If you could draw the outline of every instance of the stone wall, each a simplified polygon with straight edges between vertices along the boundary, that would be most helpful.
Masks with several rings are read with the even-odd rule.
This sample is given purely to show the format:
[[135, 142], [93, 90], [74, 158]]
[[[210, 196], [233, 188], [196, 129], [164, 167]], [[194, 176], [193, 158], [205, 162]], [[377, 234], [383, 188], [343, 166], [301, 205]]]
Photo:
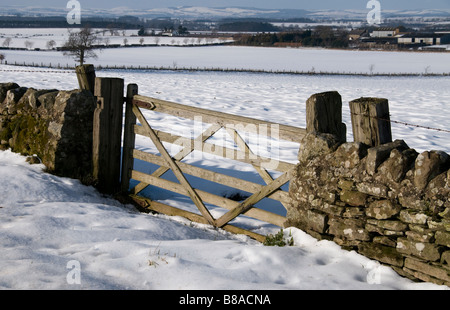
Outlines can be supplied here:
[[92, 136], [94, 111], [97, 105], [94, 96], [88, 91], [72, 90], [74, 91], [43, 90], [21, 87], [15, 83], [0, 84], [0, 149], [6, 149], [10, 148], [15, 152], [25, 155], [36, 155], [47, 168], [48, 172], [67, 177], [76, 178], [88, 183], [92, 172]]
[[309, 133], [303, 141], [299, 154], [299, 162], [294, 179], [290, 182], [290, 194], [293, 201], [288, 209], [288, 225], [298, 227], [317, 238], [332, 240], [347, 249], [356, 251], [368, 257], [390, 266], [400, 274], [408, 278], [441, 284], [450, 285], [450, 156], [443, 152], [432, 151], [419, 154], [408, 146], [404, 141], [400, 140], [373, 147], [357, 142], [344, 143], [331, 134]]

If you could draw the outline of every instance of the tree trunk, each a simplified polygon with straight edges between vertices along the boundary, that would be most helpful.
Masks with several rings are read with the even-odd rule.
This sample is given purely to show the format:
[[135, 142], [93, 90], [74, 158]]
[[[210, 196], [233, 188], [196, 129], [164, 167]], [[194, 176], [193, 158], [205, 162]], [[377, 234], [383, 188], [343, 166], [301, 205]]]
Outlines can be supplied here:
[[84, 57], [85, 59], [84, 51], [80, 51], [80, 66], [84, 65]]

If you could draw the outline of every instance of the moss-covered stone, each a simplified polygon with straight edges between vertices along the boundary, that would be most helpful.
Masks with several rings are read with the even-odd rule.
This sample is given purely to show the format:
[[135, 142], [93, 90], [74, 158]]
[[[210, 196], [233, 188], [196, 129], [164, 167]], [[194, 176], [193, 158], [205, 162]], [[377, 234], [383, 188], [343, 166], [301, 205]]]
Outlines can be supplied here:
[[340, 195], [340, 200], [345, 203], [351, 206], [357, 207], [360, 206], [365, 206], [367, 197], [367, 195], [363, 193], [356, 191], [347, 190], [343, 190]]
[[400, 220], [401, 220], [406, 223], [415, 224], [419, 224], [423, 225], [427, 223], [427, 221], [429, 218], [429, 216], [423, 212], [419, 212], [412, 210], [402, 210], [400, 213]]
[[415, 256], [422, 259], [432, 261], [436, 261], [440, 260], [441, 254], [443, 248], [431, 243], [419, 242], [411, 240], [404, 238], [398, 238], [397, 245], [397, 250], [401, 253]]
[[438, 231], [437, 231], [435, 235], [436, 240], [436, 244], [443, 245], [450, 248], [450, 232]]
[[393, 201], [387, 200], [379, 200], [370, 203], [369, 206], [366, 211], [367, 216], [382, 220], [383, 219], [388, 219], [398, 214], [401, 210], [401, 206], [392, 202]]
[[404, 259], [402, 255], [396, 251], [396, 249], [391, 247], [380, 244], [374, 243], [365, 242], [360, 244], [358, 248], [358, 252], [370, 258], [375, 259], [381, 262], [395, 266], [399, 267], [403, 267]]
[[371, 239], [369, 233], [365, 228], [365, 224], [363, 221], [355, 219], [342, 219], [334, 218], [329, 220], [329, 226], [328, 233], [338, 237], [343, 238], [347, 240], [353, 240], [368, 241]]
[[[450, 283], [450, 273], [446, 269], [430, 264], [411, 258], [406, 258], [405, 261], [405, 267], [409, 269], [414, 270], [427, 275], [443, 281], [447, 283], [447, 284]], [[446, 284], [444, 283], [439, 283], [442, 284]]]
[[0, 144], [3, 149], [10, 148], [15, 152], [25, 155], [37, 155], [46, 167], [48, 172], [68, 177], [88, 180], [92, 172], [92, 147], [93, 115], [96, 105], [95, 99], [90, 92], [76, 90], [72, 91], [38, 90], [31, 88], [18, 88], [15, 84], [9, 85], [0, 84], [0, 95], [4, 93], [4, 99], [0, 106]]
[[17, 84], [12, 82], [8, 83], [0, 83], [0, 105], [6, 98], [7, 92], [10, 90], [19, 88], [21, 87]]

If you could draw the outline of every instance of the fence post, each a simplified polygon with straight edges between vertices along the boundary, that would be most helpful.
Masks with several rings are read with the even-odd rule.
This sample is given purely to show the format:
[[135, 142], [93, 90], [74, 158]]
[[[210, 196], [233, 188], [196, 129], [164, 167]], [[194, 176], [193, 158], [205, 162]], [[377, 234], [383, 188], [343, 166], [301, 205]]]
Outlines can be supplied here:
[[93, 176], [97, 183], [97, 187], [101, 192], [109, 194], [117, 193], [120, 189], [121, 150], [122, 128], [124, 93], [124, 80], [115, 78], [95, 78], [95, 95], [97, 98], [97, 107], [94, 113], [93, 144]]
[[363, 97], [350, 102], [350, 108], [352, 125], [354, 140], [356, 142], [361, 142], [373, 147], [392, 142], [392, 137], [389, 110], [389, 104], [387, 99], [377, 98], [365, 98]]
[[83, 90], [89, 90], [93, 95], [94, 93], [95, 81], [96, 77], [94, 65], [88, 64], [87, 65], [83, 65], [79, 66], [76, 67], [76, 73], [80, 89]]
[[125, 119], [124, 132], [123, 152], [122, 159], [122, 170], [121, 185], [121, 189], [123, 193], [127, 193], [129, 189], [131, 173], [134, 165], [133, 150], [135, 146], [135, 138], [134, 127], [137, 121], [136, 117], [132, 110], [132, 102], [133, 96], [138, 94], [138, 85], [134, 84], [129, 84], [127, 88]]
[[340, 142], [346, 142], [346, 125], [342, 121], [342, 99], [340, 94], [335, 91], [313, 94], [306, 102], [306, 111], [307, 133], [326, 133], [335, 135]]

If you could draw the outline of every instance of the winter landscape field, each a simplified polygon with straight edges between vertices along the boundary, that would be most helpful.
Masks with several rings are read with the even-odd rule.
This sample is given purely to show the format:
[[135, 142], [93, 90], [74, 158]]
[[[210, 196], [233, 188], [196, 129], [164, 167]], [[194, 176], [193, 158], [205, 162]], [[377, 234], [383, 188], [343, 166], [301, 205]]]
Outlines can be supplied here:
[[[23, 156], [6, 151], [0, 151], [0, 227], [2, 234], [0, 241], [0, 289], [89, 289], [234, 290], [283, 290], [348, 289], [381, 290], [450, 289], [427, 283], [415, 283], [399, 276], [392, 270], [353, 252], [346, 251], [330, 241], [319, 241], [295, 228], [285, 228], [285, 235], [294, 239], [293, 247], [266, 247], [247, 237], [231, 234], [176, 217], [143, 214], [108, 197], [100, 195], [94, 188], [81, 185], [79, 181], [46, 174], [42, 165], [29, 165]], [[157, 70], [97, 70], [97, 76], [124, 78], [125, 84], [138, 83], [140, 94], [189, 105], [305, 128], [305, 102], [314, 93], [337, 90], [343, 97], [343, 119], [348, 129], [347, 140], [352, 139], [348, 101], [362, 97], [380, 97], [389, 99], [391, 119], [402, 123], [392, 123], [393, 138], [403, 140], [418, 151], [439, 150], [450, 152], [450, 133], [448, 128], [450, 93], [449, 76], [379, 76], [375, 74], [432, 73], [450, 73], [450, 53], [370, 52], [311, 49], [286, 49], [219, 46], [215, 47], [153, 47], [108, 49], [98, 54], [99, 58], [89, 61], [98, 66], [149, 66], [291, 71], [361, 73], [365, 75], [346, 76], [279, 74], [240, 72], [208, 72]], [[21, 86], [42, 89], [77, 89], [78, 85], [74, 71], [13, 66], [13, 62], [65, 64], [74, 65], [72, 60], [55, 51], [11, 51], [4, 52], [9, 65], [0, 65], [0, 83], [15, 82]], [[149, 113], [145, 115], [156, 128], [169, 125], [173, 133], [190, 136], [185, 123], [177, 118]], [[200, 163], [226, 171], [239, 170], [253, 178], [250, 168], [210, 158], [195, 158]], [[153, 199], [174, 204], [189, 210], [195, 209], [186, 198], [148, 190]], [[281, 159], [295, 163], [299, 144], [280, 142], [278, 155]], [[280, 228], [242, 218], [242, 224], [261, 234], [276, 234]], [[137, 147], [148, 150], [154, 149], [146, 139], [137, 139]], [[80, 268], [80, 278], [72, 277], [74, 268]], [[225, 189], [217, 188], [218, 194], [223, 194]]]

